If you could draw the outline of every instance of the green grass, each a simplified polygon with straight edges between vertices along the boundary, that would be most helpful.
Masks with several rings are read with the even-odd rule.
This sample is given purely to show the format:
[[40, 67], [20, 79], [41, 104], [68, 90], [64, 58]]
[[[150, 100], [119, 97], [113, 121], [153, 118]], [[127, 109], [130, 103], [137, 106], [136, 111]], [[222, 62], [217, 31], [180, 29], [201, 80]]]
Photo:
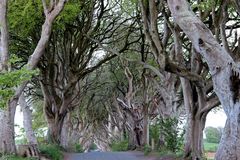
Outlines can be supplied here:
[[63, 158], [63, 153], [61, 151], [60, 147], [56, 145], [48, 144], [46, 145], [40, 145], [39, 149], [41, 154], [42, 154], [48, 157], [52, 160], [62, 160]]
[[144, 147], [144, 155], [147, 155], [152, 151], [150, 146], [146, 145]]
[[204, 150], [207, 152], [216, 152], [217, 148], [218, 148], [218, 144], [216, 143], [212, 143], [204, 142]]
[[127, 140], [123, 140], [125, 141], [114, 142], [110, 145], [113, 152], [114, 151], [127, 151], [128, 149], [128, 141]]
[[36, 160], [36, 158], [25, 158], [19, 157], [12, 155], [8, 155], [0, 157], [0, 160]]

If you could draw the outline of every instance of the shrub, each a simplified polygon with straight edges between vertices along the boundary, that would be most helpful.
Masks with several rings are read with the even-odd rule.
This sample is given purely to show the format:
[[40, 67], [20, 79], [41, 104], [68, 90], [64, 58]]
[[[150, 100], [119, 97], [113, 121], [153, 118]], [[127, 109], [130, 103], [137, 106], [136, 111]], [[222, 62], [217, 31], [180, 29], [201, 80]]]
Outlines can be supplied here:
[[205, 130], [206, 137], [206, 141], [210, 143], [219, 143], [221, 138], [221, 131], [217, 128], [211, 127], [207, 127]]
[[84, 151], [81, 145], [79, 144], [75, 144], [75, 152], [79, 153], [83, 153]]
[[63, 153], [61, 151], [60, 147], [56, 145], [50, 144], [46, 144], [48, 145], [40, 145], [39, 149], [41, 154], [42, 154], [48, 157], [52, 160], [62, 160], [63, 158]]
[[90, 150], [94, 150], [98, 149], [97, 145], [94, 143], [92, 143], [90, 147]]
[[152, 151], [150, 146], [149, 145], [145, 145], [144, 148], [144, 155], [147, 155]]
[[159, 118], [154, 126], [150, 127], [150, 136], [152, 136], [155, 140], [159, 139], [159, 135], [161, 135], [161, 142], [159, 142], [158, 147], [160, 147], [159, 149], [167, 150], [173, 152], [177, 152], [182, 151], [184, 139], [184, 130], [182, 130], [179, 126], [179, 124], [182, 122], [175, 118], [168, 118], [162, 119], [164, 118]]
[[113, 152], [114, 151], [127, 151], [128, 149], [128, 141], [126, 140], [118, 142], [114, 141], [116, 142], [114, 142], [110, 145]]

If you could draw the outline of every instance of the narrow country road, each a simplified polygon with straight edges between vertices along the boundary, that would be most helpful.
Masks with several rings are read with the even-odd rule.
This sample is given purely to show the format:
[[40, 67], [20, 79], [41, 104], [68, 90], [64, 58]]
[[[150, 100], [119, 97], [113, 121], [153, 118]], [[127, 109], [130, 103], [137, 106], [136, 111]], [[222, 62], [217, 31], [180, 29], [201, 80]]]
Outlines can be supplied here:
[[143, 153], [137, 152], [90, 152], [88, 153], [81, 153], [65, 154], [65, 156], [64, 160], [156, 160], [153, 158], [148, 158], [143, 155]]

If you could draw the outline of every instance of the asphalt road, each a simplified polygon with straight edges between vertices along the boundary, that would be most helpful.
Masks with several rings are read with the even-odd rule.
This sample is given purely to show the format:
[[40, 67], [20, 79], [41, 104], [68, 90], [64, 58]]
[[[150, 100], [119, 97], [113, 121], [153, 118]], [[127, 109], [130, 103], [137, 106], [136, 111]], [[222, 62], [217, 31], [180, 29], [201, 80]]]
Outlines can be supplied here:
[[71, 153], [66, 154], [64, 160], [151, 160], [145, 157], [144, 157], [143, 153], [137, 152], [90, 152], [88, 153], [77, 153], [69, 154]]

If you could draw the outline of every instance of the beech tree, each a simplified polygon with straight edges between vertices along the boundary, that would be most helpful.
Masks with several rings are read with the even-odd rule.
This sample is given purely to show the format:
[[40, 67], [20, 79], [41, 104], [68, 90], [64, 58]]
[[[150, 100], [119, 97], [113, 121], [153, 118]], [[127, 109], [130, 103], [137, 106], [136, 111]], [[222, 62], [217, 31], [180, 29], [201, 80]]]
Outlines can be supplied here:
[[[8, 153], [15, 153], [16, 151], [14, 139], [14, 115], [15, 109], [11, 107], [8, 107], [7, 110], [0, 110], [1, 129], [0, 130], [0, 152], [3, 153], [7, 152]], [[8, 39], [8, 35], [7, 16], [7, 8], [8, 2], [9, 1], [5, 0], [0, 2], [0, 29], [1, 33], [0, 42], [0, 69], [1, 73], [6, 72], [8, 72], [9, 51], [8, 48], [9, 43]]]
[[[5, 110], [1, 110], [1, 117], [0, 140], [0, 152], [13, 153], [17, 152], [16, 151], [14, 137], [14, 119], [16, 107], [20, 96], [23, 90], [27, 83], [25, 79], [13, 93], [13, 95], [6, 105]], [[28, 62], [26, 66], [27, 70], [32, 70], [35, 68], [44, 52], [43, 51], [47, 45], [52, 28], [52, 25], [55, 19], [62, 10], [66, 1], [64, 0], [60, 0], [55, 3], [51, 0], [48, 6], [46, 2], [47, 1], [43, 0], [42, 3], [44, 7], [45, 21], [42, 27], [41, 37], [39, 40], [37, 45]], [[8, 61], [9, 53], [9, 46], [8, 42], [9, 38], [8, 36], [7, 15], [7, 1], [1, 1], [1, 26], [0, 24], [1, 30], [1, 69], [7, 71], [8, 71], [7, 65]]]
[[[88, 0], [90, 1], [82, 1], [72, 3], [72, 8], [75, 7], [80, 8], [84, 6], [84, 9], [77, 11], [72, 17], [71, 21], [65, 20], [63, 26], [55, 29], [51, 36], [51, 42], [45, 51], [46, 53], [42, 60], [40, 65], [38, 66], [41, 72], [41, 86], [44, 96], [44, 109], [49, 127], [49, 140], [54, 143], [61, 144], [61, 134], [65, 117], [68, 112], [79, 106], [79, 100], [82, 92], [81, 81], [89, 74], [111, 59], [118, 55], [106, 51], [106, 52], [101, 49], [99, 44], [112, 46], [118, 42], [119, 46], [117, 50], [121, 53], [125, 51], [131, 43], [135, 43], [129, 39], [129, 38], [132, 21], [128, 18], [122, 18], [122, 15], [115, 16], [113, 8], [117, 6], [107, 1], [98, 0], [98, 1]], [[126, 29], [124, 25], [128, 26], [127, 32], [123, 32], [119, 37], [118, 33]], [[108, 21], [109, 17], [113, 18], [113, 22]], [[64, 16], [58, 18], [64, 18]]]
[[[206, 61], [210, 71], [212, 78], [215, 93], [216, 93], [222, 105], [227, 116], [227, 120], [219, 147], [216, 155], [216, 159], [237, 159], [240, 157], [239, 152], [239, 138], [237, 138], [239, 134], [238, 129], [239, 125], [238, 120], [239, 111], [238, 94], [238, 90], [232, 90], [232, 88], [239, 80], [239, 67], [238, 65], [231, 55], [232, 51], [227, 49], [229, 45], [228, 43], [225, 30], [225, 28], [220, 28], [222, 33], [221, 38], [223, 45], [222, 47], [217, 40], [213, 35], [211, 31], [191, 10], [189, 4], [184, 0], [168, 0], [168, 5], [171, 11], [174, 20], [188, 37], [192, 43], [194, 48], [197, 53], [202, 55]], [[226, 17], [227, 12], [226, 8], [227, 6], [227, 2], [223, 0], [222, 5], [223, 13]], [[219, 24], [225, 25], [227, 21], [223, 21]], [[233, 47], [235, 49], [239, 47]]]

